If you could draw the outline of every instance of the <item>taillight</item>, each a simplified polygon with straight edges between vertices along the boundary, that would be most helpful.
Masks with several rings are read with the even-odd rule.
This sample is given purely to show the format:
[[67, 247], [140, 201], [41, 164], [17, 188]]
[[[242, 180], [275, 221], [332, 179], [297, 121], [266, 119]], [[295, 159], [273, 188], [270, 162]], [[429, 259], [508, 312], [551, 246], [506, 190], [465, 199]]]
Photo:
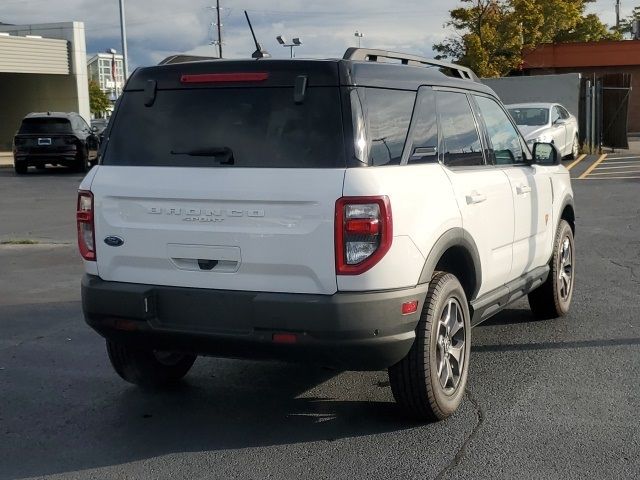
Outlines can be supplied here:
[[356, 275], [366, 272], [382, 259], [391, 247], [393, 234], [392, 229], [392, 216], [389, 198], [385, 196], [378, 196], [374, 197], [343, 197], [336, 202], [335, 221], [335, 237], [336, 273], [342, 275]]
[[68, 145], [73, 145], [77, 142], [77, 138], [73, 137], [64, 137], [64, 143]]
[[240, 72], [238, 73], [221, 73], [199, 74], [187, 74], [181, 75], [180, 82], [183, 83], [224, 83], [247, 82], [258, 82], [267, 80], [269, 77], [269, 72]]
[[78, 244], [81, 256], [86, 260], [92, 261], [96, 261], [94, 221], [94, 209], [93, 196], [91, 192], [80, 190], [78, 194], [76, 219], [77, 217], [77, 226]]

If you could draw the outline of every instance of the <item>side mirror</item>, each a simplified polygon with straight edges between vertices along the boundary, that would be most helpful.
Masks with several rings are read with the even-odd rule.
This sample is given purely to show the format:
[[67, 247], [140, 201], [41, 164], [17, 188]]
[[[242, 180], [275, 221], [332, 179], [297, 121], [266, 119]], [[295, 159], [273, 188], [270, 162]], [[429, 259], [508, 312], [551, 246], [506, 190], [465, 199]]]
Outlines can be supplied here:
[[565, 119], [559, 118], [554, 121], [554, 125], [565, 125], [567, 123]]
[[559, 151], [554, 144], [550, 143], [535, 143], [533, 146], [533, 163], [544, 165], [559, 165], [562, 159], [561, 155]]
[[94, 126], [91, 127], [91, 132], [96, 133], [98, 131], [98, 127], [94, 125]]

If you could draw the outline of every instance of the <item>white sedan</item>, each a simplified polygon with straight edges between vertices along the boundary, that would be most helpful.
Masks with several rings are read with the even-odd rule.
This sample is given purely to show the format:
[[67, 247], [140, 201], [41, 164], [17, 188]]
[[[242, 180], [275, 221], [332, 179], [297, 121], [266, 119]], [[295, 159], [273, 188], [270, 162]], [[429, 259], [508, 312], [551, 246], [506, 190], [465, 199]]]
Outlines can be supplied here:
[[563, 157], [576, 158], [579, 152], [578, 125], [577, 118], [571, 114], [561, 104], [547, 103], [524, 103], [508, 105], [506, 107], [521, 131], [530, 148], [537, 142], [554, 143]]

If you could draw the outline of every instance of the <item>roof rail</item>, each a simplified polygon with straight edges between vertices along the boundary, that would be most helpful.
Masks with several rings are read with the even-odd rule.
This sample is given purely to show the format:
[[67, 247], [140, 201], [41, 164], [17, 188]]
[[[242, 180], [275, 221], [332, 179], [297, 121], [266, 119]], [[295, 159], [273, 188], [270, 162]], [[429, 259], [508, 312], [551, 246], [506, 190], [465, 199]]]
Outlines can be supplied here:
[[377, 62], [379, 58], [399, 60], [402, 65], [425, 66], [434, 66], [443, 69], [449, 70], [452, 75], [464, 79], [471, 80], [476, 82], [480, 81], [473, 71], [466, 67], [455, 64], [413, 55], [382, 50], [349, 47], [342, 58], [346, 60], [365, 61]]

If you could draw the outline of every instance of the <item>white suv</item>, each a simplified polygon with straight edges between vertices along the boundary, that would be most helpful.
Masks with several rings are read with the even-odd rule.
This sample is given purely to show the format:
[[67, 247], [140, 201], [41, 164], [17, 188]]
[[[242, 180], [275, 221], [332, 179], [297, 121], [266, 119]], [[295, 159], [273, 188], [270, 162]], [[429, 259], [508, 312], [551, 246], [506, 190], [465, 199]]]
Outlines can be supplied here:
[[442, 419], [456, 410], [464, 393], [469, 365], [471, 328], [527, 294], [534, 315], [550, 319], [568, 312], [573, 290], [574, 212], [570, 178], [552, 144], [535, 144], [532, 154], [498, 98], [466, 68], [417, 57], [374, 50], [350, 49], [341, 60], [258, 60], [195, 62], [138, 69], [130, 78], [105, 135], [100, 162], [80, 185], [77, 216], [79, 245], [86, 271], [81, 287], [85, 320], [105, 338], [113, 367], [127, 382], [158, 386], [182, 379], [198, 355], [307, 361], [347, 369], [373, 370], [388, 368], [394, 397], [409, 414], [420, 419]]

